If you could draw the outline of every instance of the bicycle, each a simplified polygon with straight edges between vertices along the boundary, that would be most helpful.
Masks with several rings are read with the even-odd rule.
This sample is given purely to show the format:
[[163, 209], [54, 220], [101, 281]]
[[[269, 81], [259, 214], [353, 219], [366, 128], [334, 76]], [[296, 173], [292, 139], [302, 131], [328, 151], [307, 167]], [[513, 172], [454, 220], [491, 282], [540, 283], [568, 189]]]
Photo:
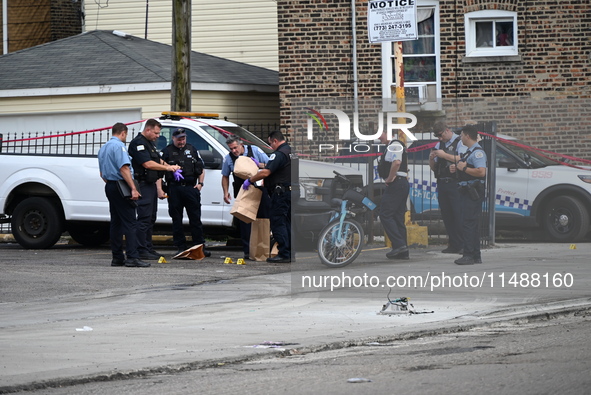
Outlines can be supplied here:
[[333, 199], [332, 204], [340, 210], [334, 212], [329, 222], [320, 232], [317, 246], [318, 254], [322, 263], [328, 267], [337, 268], [346, 266], [355, 260], [361, 252], [364, 240], [364, 230], [362, 225], [353, 218], [358, 215], [363, 214], [368, 210], [375, 210], [376, 204], [360, 192], [359, 188], [349, 188], [351, 183], [346, 177], [335, 171], [332, 172], [336, 174], [335, 179], [346, 185], [347, 189], [343, 195], [342, 199]]

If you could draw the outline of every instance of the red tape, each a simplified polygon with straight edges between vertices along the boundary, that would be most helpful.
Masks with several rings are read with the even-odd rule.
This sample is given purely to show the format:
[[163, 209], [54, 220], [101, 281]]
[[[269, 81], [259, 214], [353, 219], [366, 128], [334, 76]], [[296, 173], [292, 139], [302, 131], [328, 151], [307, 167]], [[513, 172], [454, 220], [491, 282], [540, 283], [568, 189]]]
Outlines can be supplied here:
[[[22, 139], [8, 140], [4, 140], [3, 143], [8, 143], [24, 141], [38, 140], [41, 139], [61, 137], [91, 133], [104, 130], [108, 130], [112, 128], [112, 126], [96, 129], [77, 132], [64, 133], [55, 135], [43, 136]], [[125, 124], [130, 125], [143, 122], [146, 120], [139, 120], [141, 121], [136, 121]]]

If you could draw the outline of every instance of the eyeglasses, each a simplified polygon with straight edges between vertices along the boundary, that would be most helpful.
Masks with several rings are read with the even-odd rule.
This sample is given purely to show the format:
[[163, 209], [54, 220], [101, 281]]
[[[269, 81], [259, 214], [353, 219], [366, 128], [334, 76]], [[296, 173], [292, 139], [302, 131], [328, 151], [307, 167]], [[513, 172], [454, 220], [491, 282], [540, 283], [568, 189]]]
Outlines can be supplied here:
[[436, 138], [440, 138], [443, 134], [443, 132], [439, 133], [434, 133], [434, 135]]

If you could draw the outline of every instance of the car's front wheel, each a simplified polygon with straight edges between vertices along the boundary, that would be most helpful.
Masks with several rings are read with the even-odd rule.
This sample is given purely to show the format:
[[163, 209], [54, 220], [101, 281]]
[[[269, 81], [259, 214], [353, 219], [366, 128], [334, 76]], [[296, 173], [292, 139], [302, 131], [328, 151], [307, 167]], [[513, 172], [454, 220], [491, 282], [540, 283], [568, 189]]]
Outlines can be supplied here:
[[584, 238], [589, 229], [589, 214], [587, 209], [577, 198], [570, 196], [558, 196], [549, 201], [545, 206], [543, 214], [543, 227], [550, 240], [554, 242], [573, 242], [578, 241]]
[[18, 243], [25, 248], [36, 249], [43, 249], [52, 247], [59, 239], [63, 230], [63, 215], [58, 207], [49, 199], [38, 197], [31, 197], [24, 200], [17, 205], [12, 215], [11, 227], [13, 235]]

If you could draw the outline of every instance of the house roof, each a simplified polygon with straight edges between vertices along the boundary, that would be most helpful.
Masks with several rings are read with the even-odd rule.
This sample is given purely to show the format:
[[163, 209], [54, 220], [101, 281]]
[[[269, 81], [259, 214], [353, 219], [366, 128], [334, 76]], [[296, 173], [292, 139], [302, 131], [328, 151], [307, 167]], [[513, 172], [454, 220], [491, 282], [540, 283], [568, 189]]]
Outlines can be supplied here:
[[[85, 33], [0, 56], [0, 90], [78, 87], [104, 85], [128, 85], [152, 83], [171, 83], [172, 46], [128, 35], [122, 36], [109, 31], [91, 31]], [[191, 82], [207, 84], [239, 84], [273, 86], [278, 87], [278, 72], [193, 51], [191, 51]]]

